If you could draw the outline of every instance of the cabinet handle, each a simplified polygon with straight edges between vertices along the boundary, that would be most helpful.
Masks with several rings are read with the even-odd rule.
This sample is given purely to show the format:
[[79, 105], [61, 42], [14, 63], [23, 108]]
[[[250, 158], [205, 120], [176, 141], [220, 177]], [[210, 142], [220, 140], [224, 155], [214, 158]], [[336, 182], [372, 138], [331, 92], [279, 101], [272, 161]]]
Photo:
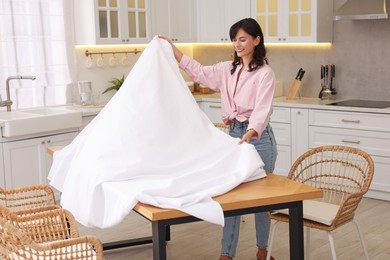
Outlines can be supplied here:
[[225, 39], [222, 38], [219, 40], [223, 41]]
[[45, 144], [44, 140], [43, 142], [42, 140], [41, 144]]
[[47, 143], [51, 143], [51, 140], [48, 140]]
[[221, 106], [211, 105], [209, 105], [209, 108], [221, 108]]
[[360, 144], [360, 141], [354, 141], [342, 139], [343, 144], [344, 143], [359, 144]]
[[349, 123], [360, 123], [360, 120], [354, 120], [343, 119], [340, 121], [344, 122]]

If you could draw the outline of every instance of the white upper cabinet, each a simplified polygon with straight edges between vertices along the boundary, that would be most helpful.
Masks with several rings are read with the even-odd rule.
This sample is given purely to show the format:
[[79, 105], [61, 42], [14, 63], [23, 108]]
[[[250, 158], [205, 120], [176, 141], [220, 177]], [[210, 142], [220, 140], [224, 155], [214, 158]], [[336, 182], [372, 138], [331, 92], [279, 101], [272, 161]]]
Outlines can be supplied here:
[[152, 0], [152, 4], [151, 11], [152, 15], [151, 20], [151, 24], [152, 36], [157, 35], [163, 35], [170, 38], [174, 42], [196, 42], [196, 0]]
[[327, 0], [251, 0], [251, 7], [252, 17], [258, 21], [264, 33], [265, 43], [274, 43], [307, 42], [311, 43], [322, 42], [332, 42], [333, 22], [331, 18], [333, 14], [333, 1]]
[[76, 44], [116, 44], [147, 43], [151, 40], [150, 23], [150, 0], [88, 0], [78, 1], [74, 0], [74, 10], [75, 32]]
[[197, 0], [197, 12], [198, 42], [219, 43], [230, 42], [229, 31], [230, 27], [236, 22], [244, 18], [248, 18], [251, 14], [250, 7], [250, 0]]

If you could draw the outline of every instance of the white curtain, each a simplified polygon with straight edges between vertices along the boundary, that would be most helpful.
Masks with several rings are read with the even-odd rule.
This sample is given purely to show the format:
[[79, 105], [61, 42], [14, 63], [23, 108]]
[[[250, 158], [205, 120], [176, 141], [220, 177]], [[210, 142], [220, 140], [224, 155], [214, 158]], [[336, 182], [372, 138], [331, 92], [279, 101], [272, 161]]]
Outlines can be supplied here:
[[6, 77], [20, 75], [35, 76], [37, 80], [10, 80], [11, 98], [13, 103], [12, 109], [65, 104], [71, 96], [70, 84], [72, 83], [75, 74], [73, 70], [75, 61], [73, 39], [72, 1], [66, 0], [0, 0], [0, 92], [2, 99], [6, 100]]

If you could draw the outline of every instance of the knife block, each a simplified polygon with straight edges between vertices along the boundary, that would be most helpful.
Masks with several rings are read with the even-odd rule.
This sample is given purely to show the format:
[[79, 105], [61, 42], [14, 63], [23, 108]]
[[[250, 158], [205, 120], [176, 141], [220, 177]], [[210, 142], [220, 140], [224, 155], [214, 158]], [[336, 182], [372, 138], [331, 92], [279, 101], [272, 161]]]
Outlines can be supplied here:
[[301, 84], [301, 81], [296, 79], [294, 79], [292, 83], [293, 84], [291, 84], [286, 97], [287, 100], [295, 99], [296, 96]]

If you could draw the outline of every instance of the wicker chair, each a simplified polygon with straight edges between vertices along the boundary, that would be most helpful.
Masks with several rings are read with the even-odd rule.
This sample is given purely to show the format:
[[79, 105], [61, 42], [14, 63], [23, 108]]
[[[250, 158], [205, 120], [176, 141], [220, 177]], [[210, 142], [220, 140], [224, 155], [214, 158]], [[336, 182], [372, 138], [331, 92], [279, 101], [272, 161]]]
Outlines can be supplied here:
[[0, 204], [8, 208], [12, 211], [16, 211], [30, 209], [36, 207], [51, 205], [52, 206], [48, 208], [57, 208], [61, 207], [56, 205], [54, 194], [52, 190], [49, 186], [45, 185], [33, 185], [35, 186], [30, 186], [12, 189], [7, 190], [0, 188]]
[[103, 259], [103, 250], [101, 241], [94, 237], [90, 236], [86, 236], [43, 243], [35, 242], [27, 235], [12, 223], [3, 217], [0, 217], [0, 259], [35, 259], [39, 260], [54, 259], [96, 259], [98, 260]]
[[34, 242], [39, 243], [50, 242], [52, 241], [69, 239], [79, 237], [79, 235], [76, 222], [73, 216], [69, 211], [62, 209], [47, 210], [43, 211], [39, 208], [35, 208], [27, 210], [24, 210], [23, 214], [17, 212], [13, 212], [4, 206], [0, 206], [0, 217], [6, 219], [34, 241]]
[[[332, 231], [345, 224], [350, 222], [354, 223], [357, 229], [366, 259], [370, 259], [364, 241], [363, 235], [356, 220], [354, 218], [355, 212], [363, 196], [368, 190], [372, 180], [374, 171], [374, 165], [370, 156], [366, 153], [356, 148], [341, 146], [323, 146], [312, 149], [298, 158], [293, 165], [289, 173], [288, 178], [323, 190], [324, 196], [321, 201], [308, 200], [303, 202], [303, 209], [304, 225], [306, 228], [306, 259], [309, 259], [310, 242], [310, 228], [326, 231], [327, 232], [333, 259], [337, 259], [333, 240]], [[269, 256], [271, 255], [273, 238], [277, 225], [281, 222], [288, 222], [288, 210], [280, 210], [270, 214], [271, 219], [276, 221], [272, 226], [271, 230], [269, 248]]]
[[215, 128], [216, 127], [227, 134], [229, 134], [229, 125], [225, 125], [224, 123], [214, 123]]

